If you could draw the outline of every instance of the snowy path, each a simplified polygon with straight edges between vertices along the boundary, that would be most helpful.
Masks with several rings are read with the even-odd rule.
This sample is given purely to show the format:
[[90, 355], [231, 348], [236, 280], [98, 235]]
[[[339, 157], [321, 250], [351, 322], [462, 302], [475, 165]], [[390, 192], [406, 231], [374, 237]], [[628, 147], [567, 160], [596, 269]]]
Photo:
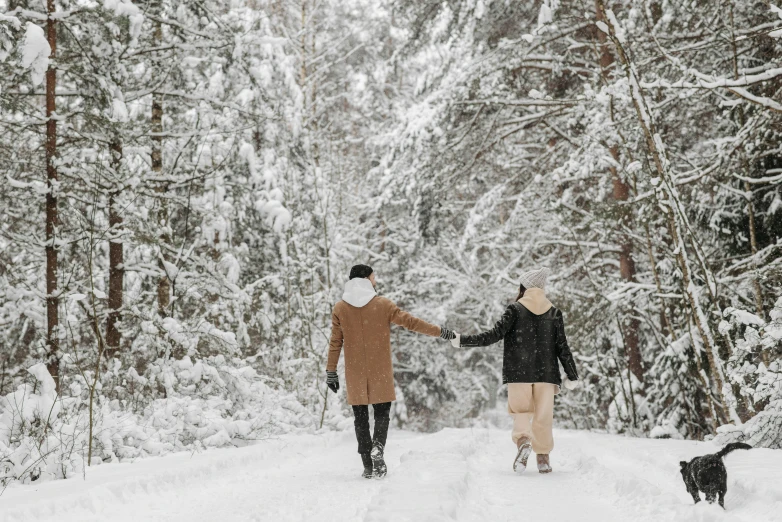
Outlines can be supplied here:
[[45, 521], [220, 521], [454, 521], [597, 521], [782, 522], [782, 451], [763, 450], [737, 451], [726, 458], [730, 486], [726, 500], [727, 512], [703, 502], [693, 507], [678, 473], [678, 461], [717, 450], [712, 444], [682, 441], [637, 439], [558, 430], [552, 461], [555, 473], [540, 476], [533, 467], [523, 476], [514, 475], [509, 466], [514, 454], [507, 430], [451, 429], [428, 435], [391, 431], [388, 451], [389, 475], [384, 481], [368, 481], [359, 477], [360, 465], [352, 432], [288, 437], [245, 448], [143, 460], [133, 464], [108, 465], [90, 469], [87, 478], [8, 488], [0, 498], [0, 522]]

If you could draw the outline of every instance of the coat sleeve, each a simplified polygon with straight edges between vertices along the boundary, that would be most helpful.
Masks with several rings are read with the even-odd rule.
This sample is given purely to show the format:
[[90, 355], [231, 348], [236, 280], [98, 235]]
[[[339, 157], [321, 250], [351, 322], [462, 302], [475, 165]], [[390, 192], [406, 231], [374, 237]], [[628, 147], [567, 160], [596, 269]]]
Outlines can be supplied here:
[[394, 324], [401, 326], [409, 330], [426, 335], [435, 337], [439, 337], [441, 332], [440, 327], [429, 323], [417, 318], [411, 314], [400, 309], [395, 303], [388, 301], [389, 305], [389, 321]]
[[517, 311], [514, 305], [509, 305], [506, 309], [499, 321], [497, 321], [494, 327], [488, 331], [473, 335], [461, 335], [460, 342], [460, 346], [487, 346], [493, 344], [502, 340], [515, 324], [517, 316]]
[[556, 350], [557, 356], [564, 369], [569, 380], [574, 381], [578, 380], [578, 376], [574, 359], [570, 350], [565, 333], [563, 313], [558, 310], [556, 321]]
[[327, 371], [336, 371], [343, 346], [343, 332], [337, 312], [336, 309], [332, 312], [332, 325], [327, 364]]

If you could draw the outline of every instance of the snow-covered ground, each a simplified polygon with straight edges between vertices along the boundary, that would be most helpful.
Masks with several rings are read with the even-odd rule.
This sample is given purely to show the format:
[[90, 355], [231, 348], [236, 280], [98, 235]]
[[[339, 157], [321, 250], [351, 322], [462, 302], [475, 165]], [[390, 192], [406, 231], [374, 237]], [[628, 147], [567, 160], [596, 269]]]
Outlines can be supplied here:
[[9, 487], [0, 497], [0, 522], [44, 521], [220, 521], [463, 521], [630, 521], [635, 522], [782, 521], [782, 451], [760, 449], [733, 452], [725, 459], [730, 478], [725, 510], [702, 502], [695, 507], [685, 490], [679, 472], [678, 461], [718, 450], [712, 443], [628, 438], [575, 431], [557, 431], [552, 455], [553, 475], [539, 475], [533, 465], [524, 476], [515, 475], [510, 468], [514, 452], [508, 431], [496, 429], [447, 429], [431, 435], [391, 431], [387, 453], [390, 474], [384, 481], [360, 479], [360, 465], [352, 432], [286, 436], [249, 447], [146, 459], [132, 464], [105, 465], [89, 469], [85, 478]]

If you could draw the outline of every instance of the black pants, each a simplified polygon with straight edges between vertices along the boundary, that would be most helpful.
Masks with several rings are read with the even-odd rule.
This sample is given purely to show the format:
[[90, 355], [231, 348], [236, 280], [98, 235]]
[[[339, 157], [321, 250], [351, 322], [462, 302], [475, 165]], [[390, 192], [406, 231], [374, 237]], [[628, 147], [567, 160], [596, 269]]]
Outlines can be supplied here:
[[373, 406], [375, 424], [374, 427], [374, 437], [371, 436], [369, 422], [369, 407], [366, 405], [352, 406], [354, 414], [354, 423], [356, 435], [358, 443], [358, 453], [363, 454], [369, 454], [372, 448], [373, 440], [379, 442], [385, 447], [390, 420], [390, 414], [391, 402], [371, 405]]

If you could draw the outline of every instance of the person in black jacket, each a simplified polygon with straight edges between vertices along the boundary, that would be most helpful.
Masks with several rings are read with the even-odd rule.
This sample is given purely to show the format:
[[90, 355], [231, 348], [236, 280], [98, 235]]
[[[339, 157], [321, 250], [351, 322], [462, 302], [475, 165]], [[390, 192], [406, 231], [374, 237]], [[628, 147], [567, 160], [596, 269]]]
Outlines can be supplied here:
[[475, 335], [459, 335], [451, 341], [456, 346], [487, 346], [504, 339], [503, 384], [508, 384], [508, 410], [514, 419], [512, 438], [517, 447], [516, 457], [513, 464], [514, 471], [521, 473], [526, 469], [527, 461], [532, 450], [536, 453], [539, 473], [548, 473], [552, 471], [549, 454], [553, 448], [553, 436], [552, 432], [554, 397], [558, 393], [562, 384], [559, 367], [560, 362], [567, 376], [565, 386], [569, 389], [575, 388], [578, 375], [565, 333], [563, 314], [545, 296], [545, 285], [549, 270], [545, 267], [522, 274], [518, 300], [507, 307], [502, 317], [491, 330]]

